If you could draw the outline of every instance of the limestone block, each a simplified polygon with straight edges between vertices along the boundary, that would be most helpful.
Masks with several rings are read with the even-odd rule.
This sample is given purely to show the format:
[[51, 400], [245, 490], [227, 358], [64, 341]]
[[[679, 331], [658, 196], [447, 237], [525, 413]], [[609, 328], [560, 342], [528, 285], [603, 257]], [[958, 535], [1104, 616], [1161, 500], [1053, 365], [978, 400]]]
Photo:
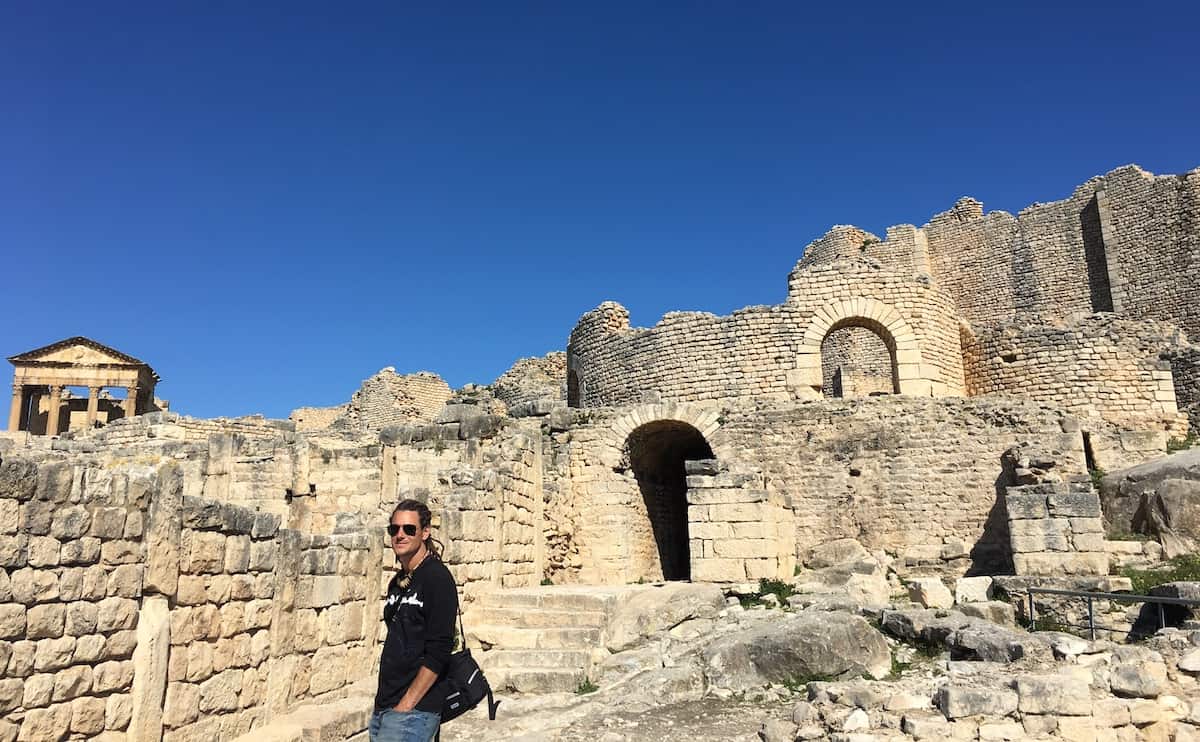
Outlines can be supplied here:
[[167, 598], [162, 596], [148, 596], [143, 600], [140, 612], [135, 616], [137, 623], [137, 632], [125, 632], [132, 634], [137, 649], [133, 652], [134, 675], [132, 687], [131, 716], [128, 731], [131, 739], [161, 739], [163, 725], [163, 709], [167, 680], [167, 672], [170, 647], [170, 611]]
[[950, 592], [940, 578], [934, 577], [912, 578], [906, 583], [910, 599], [928, 608], [948, 608], [953, 606], [954, 599]]
[[165, 706], [163, 710], [163, 722], [166, 727], [172, 729], [178, 728], [193, 722], [199, 717], [200, 687], [189, 683], [170, 683], [167, 689]]
[[724, 488], [711, 488], [691, 489], [687, 490], [687, 502], [691, 505], [703, 505], [737, 503], [755, 503], [764, 502], [768, 499], [765, 490], [728, 487]]
[[778, 546], [773, 540], [757, 539], [729, 539], [712, 542], [716, 557], [728, 558], [751, 559], [774, 557], [778, 552]]
[[238, 669], [229, 669], [212, 677], [200, 684], [200, 691], [199, 710], [204, 713], [225, 712], [236, 710], [241, 686], [242, 670]]
[[105, 728], [111, 730], [118, 730], [125, 729], [130, 722], [132, 709], [131, 696], [127, 694], [115, 694], [107, 697], [105, 711]]
[[233, 574], [246, 572], [249, 568], [250, 556], [250, 537], [243, 535], [236, 535], [226, 538], [224, 565], [225, 572]]
[[339, 688], [345, 684], [346, 672], [345, 656], [347, 651], [342, 647], [323, 647], [314, 655], [309, 689], [312, 694], [319, 694]]
[[0, 536], [0, 566], [12, 569], [25, 567], [28, 562], [28, 548], [29, 534], [21, 533], [14, 536]]
[[49, 707], [29, 711], [21, 726], [20, 739], [39, 740], [57, 740], [62, 738], [64, 730], [69, 730], [73, 715], [72, 706], [68, 704], [57, 704]]
[[1113, 663], [1110, 669], [1110, 683], [1113, 694], [1124, 697], [1155, 698], [1165, 690], [1167, 682], [1166, 668], [1161, 656], [1154, 652], [1150, 652], [1137, 647], [1120, 647], [1114, 652]]
[[33, 675], [25, 680], [23, 691], [23, 699], [19, 699], [20, 704], [28, 708], [38, 708], [50, 705], [54, 691], [55, 676], [51, 673]]
[[1064, 716], [1086, 716], [1092, 714], [1092, 704], [1088, 681], [1082, 678], [1065, 675], [1019, 676], [1016, 681], [1016, 688], [1019, 698], [1019, 710], [1026, 714], [1052, 714]]
[[27, 616], [27, 610], [24, 605], [12, 603], [0, 604], [0, 639], [19, 639], [25, 636]]
[[1066, 742], [1081, 742], [1085, 740], [1097, 740], [1097, 725], [1092, 718], [1084, 716], [1065, 716], [1058, 719], [1058, 736]]
[[56, 673], [52, 701], [57, 702], [72, 700], [88, 693], [92, 688], [93, 670], [87, 665], [74, 665]]
[[50, 567], [57, 566], [60, 562], [60, 543], [57, 539], [46, 536], [31, 536], [27, 542], [28, 564], [33, 567]]
[[60, 541], [65, 541], [80, 538], [88, 534], [91, 523], [91, 514], [83, 506], [67, 506], [56, 508], [53, 514], [50, 535]]
[[1130, 701], [1110, 698], [1096, 701], [1093, 705], [1092, 714], [1099, 728], [1113, 728], [1127, 725], [1131, 723], [1130, 710]]
[[217, 532], [195, 531], [183, 531], [181, 543], [182, 553], [180, 565], [181, 572], [193, 574], [216, 574], [224, 571], [225, 549], [225, 536]]
[[143, 568], [142, 564], [124, 564], [116, 567], [110, 572], [107, 583], [106, 592], [109, 597], [137, 598], [141, 596], [142, 586]]
[[12, 653], [8, 662], [6, 674], [11, 677], [27, 677], [34, 672], [35, 657], [37, 646], [36, 642], [23, 640], [12, 643], [11, 647]]
[[693, 581], [702, 582], [741, 582], [747, 579], [746, 573], [743, 561], [735, 559], [692, 559], [691, 576]]
[[76, 601], [66, 605], [64, 630], [66, 634], [78, 637], [92, 634], [96, 631], [98, 615], [98, 605], [88, 602]]
[[65, 565], [93, 565], [100, 561], [101, 551], [101, 540], [93, 537], [84, 537], [63, 543], [60, 550], [60, 562]]
[[254, 592], [255, 580], [254, 575], [246, 574], [229, 576], [229, 588], [228, 599], [244, 601], [254, 598]]
[[768, 519], [763, 504], [755, 503], [737, 503], [733, 504], [722, 504], [707, 506], [708, 512], [708, 520], [713, 521], [737, 522], [742, 521], [760, 521]]
[[[12, 678], [7, 679], [0, 679], [0, 715], [6, 714], [22, 705], [25, 690], [26, 682], [20, 679]], [[24, 704], [28, 707], [31, 704]]]
[[1002, 717], [1015, 713], [1018, 708], [1018, 694], [1005, 688], [995, 687], [985, 688], [951, 684], [943, 687], [939, 691], [937, 697], [937, 705], [948, 720], [981, 715]]
[[74, 655], [74, 661], [81, 663], [94, 663], [100, 661], [105, 655], [106, 638], [102, 635], [94, 634], [77, 637]]
[[336, 604], [340, 601], [343, 585], [343, 578], [335, 575], [324, 575], [314, 577], [309, 607], [320, 608]]
[[204, 681], [213, 675], [214, 659], [214, 644], [207, 642], [195, 642], [187, 647], [187, 670], [185, 678], [188, 682], [197, 683]]
[[1003, 601], [984, 601], [962, 604], [958, 606], [964, 615], [975, 617], [1003, 626], [1016, 627], [1015, 615], [1016, 609], [1011, 603]]
[[978, 729], [978, 739], [982, 742], [998, 742], [1004, 740], [1021, 740], [1026, 738], [1024, 726], [1015, 720], [981, 720]]
[[20, 520], [19, 516], [20, 510], [20, 504], [18, 500], [9, 498], [0, 498], [0, 534], [13, 534], [17, 533]]
[[1070, 531], [1070, 522], [1064, 518], [1047, 518], [1036, 520], [1015, 520], [1010, 522], [1010, 539], [1014, 553], [1026, 553], [1052, 551], [1068, 551], [1071, 547], [1068, 535]]
[[182, 541], [181, 513], [182, 495], [182, 470], [175, 464], [160, 469], [158, 487], [155, 497], [151, 500], [143, 541], [146, 551], [146, 567], [143, 588], [146, 592], [174, 596], [181, 567]]
[[125, 564], [133, 564], [142, 560], [140, 545], [135, 541], [118, 540], [114, 541], [101, 542], [101, 562], [108, 565]]
[[101, 507], [94, 510], [91, 516], [91, 524], [88, 530], [88, 535], [102, 539], [111, 540], [121, 539], [125, 534], [126, 512], [124, 508], [112, 507]]
[[131, 657], [138, 643], [137, 631], [132, 630], [116, 631], [106, 637], [103, 658], [108, 659], [123, 659]]
[[1016, 575], [1104, 575], [1108, 574], [1108, 558], [1106, 553], [1071, 552], [1063, 553], [1048, 553], [1013, 554], [1013, 561]]
[[955, 603], [985, 602], [990, 600], [993, 580], [990, 576], [960, 577], [955, 583]]
[[1049, 493], [1047, 500], [1050, 516], [1057, 518], [1063, 517], [1074, 518], [1101, 518], [1101, 508], [1099, 496], [1092, 490], [1086, 492], [1056, 491]]
[[1012, 520], [1023, 519], [1042, 519], [1047, 517], [1049, 513], [1046, 494], [1034, 492], [1025, 492], [1016, 487], [1008, 489], [1005, 498], [1005, 502], [1008, 518]]
[[70, 730], [75, 733], [87, 735], [97, 735], [105, 729], [105, 719], [106, 709], [105, 698], [78, 698], [70, 704], [72, 712]]
[[248, 569], [252, 571], [269, 571], [274, 570], [277, 547], [273, 541], [252, 542]]
[[98, 602], [97, 629], [102, 632], [109, 632], [134, 628], [137, 624], [137, 602], [126, 598], [112, 597]]
[[36, 651], [34, 659], [34, 669], [41, 672], [58, 670], [72, 665], [76, 641], [75, 637], [46, 638], [36, 642]]
[[94, 668], [93, 675], [93, 690], [97, 693], [106, 693], [131, 689], [134, 672], [134, 664], [130, 661], [110, 661], [101, 663]]

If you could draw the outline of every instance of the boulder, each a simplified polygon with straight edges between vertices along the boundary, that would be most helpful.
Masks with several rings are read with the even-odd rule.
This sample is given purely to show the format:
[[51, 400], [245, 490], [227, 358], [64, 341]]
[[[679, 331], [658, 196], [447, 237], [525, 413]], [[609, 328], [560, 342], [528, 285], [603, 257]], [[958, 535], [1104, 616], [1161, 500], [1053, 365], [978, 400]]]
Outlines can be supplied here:
[[985, 602], [991, 600], [992, 594], [993, 578], [989, 576], [977, 576], [973, 577], [964, 577], [957, 580], [955, 584], [955, 603], [960, 604], [975, 602]]
[[1018, 707], [1018, 694], [1004, 687], [981, 687], [951, 684], [940, 688], [937, 695], [937, 705], [948, 720], [976, 716], [1004, 717], [1016, 712]]
[[856, 677], [867, 674], [878, 679], [886, 676], [891, 670], [891, 655], [885, 638], [861, 617], [841, 612], [806, 611], [796, 615], [768, 621], [743, 631], [720, 638], [703, 652], [705, 673], [710, 686], [743, 692], [769, 683], [790, 684], [823, 678]]
[[638, 592], [617, 608], [609, 624], [607, 646], [610, 651], [619, 652], [634, 646], [651, 636], [670, 629], [687, 620], [713, 617], [725, 607], [725, 599], [720, 587], [710, 584], [671, 582], [664, 585], [652, 587]]
[[1200, 448], [1193, 448], [1106, 475], [1101, 482], [1100, 495], [1106, 519], [1115, 531], [1124, 533], [1133, 532], [1153, 533], [1153, 519], [1158, 518], [1173, 531], [1185, 537], [1200, 536], [1197, 528], [1200, 524]]
[[947, 642], [952, 658], [1005, 663], [1029, 658], [1045, 661], [1053, 660], [1049, 645], [1033, 634], [1000, 626], [980, 619], [969, 619], [967, 623], [952, 633]]
[[1158, 652], [1135, 646], [1122, 646], [1114, 649], [1110, 671], [1110, 686], [1113, 693], [1118, 696], [1140, 698], [1156, 698], [1167, 688], [1167, 673], [1163, 658]]
[[967, 623], [969, 618], [959, 612], [928, 609], [885, 610], [881, 616], [881, 627], [888, 633], [905, 641], [944, 645], [952, 633]]

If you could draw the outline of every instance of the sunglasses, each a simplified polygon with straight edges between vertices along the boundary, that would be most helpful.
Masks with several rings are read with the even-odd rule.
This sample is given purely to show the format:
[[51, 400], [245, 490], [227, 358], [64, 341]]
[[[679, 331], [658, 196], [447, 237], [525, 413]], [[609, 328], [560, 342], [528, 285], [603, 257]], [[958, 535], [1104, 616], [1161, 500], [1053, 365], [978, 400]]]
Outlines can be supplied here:
[[410, 523], [403, 524], [403, 525], [391, 523], [387, 527], [387, 532], [389, 536], [394, 538], [402, 529], [405, 535], [411, 537], [416, 535], [418, 531], [418, 526]]

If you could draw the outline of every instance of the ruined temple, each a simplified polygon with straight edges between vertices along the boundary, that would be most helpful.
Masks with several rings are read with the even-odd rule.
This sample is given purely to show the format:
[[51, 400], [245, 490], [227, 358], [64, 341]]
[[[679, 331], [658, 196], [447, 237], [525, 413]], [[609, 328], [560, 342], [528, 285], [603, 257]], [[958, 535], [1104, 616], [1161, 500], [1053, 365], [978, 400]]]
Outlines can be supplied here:
[[[434, 374], [399, 375], [389, 368], [367, 379], [343, 406], [298, 408], [290, 420], [199, 419], [138, 407], [105, 426], [62, 424], [28, 436], [26, 412], [0, 441], [0, 668], [0, 738], [34, 739], [65, 728], [75, 737], [141, 740], [207, 740], [245, 735], [311, 701], [334, 704], [371, 675], [378, 648], [378, 599], [388, 578], [382, 527], [394, 502], [407, 496], [427, 501], [467, 605], [468, 640], [483, 652], [497, 688], [572, 690], [592, 670], [617, 588], [666, 580], [733, 586], [765, 579], [790, 580], [822, 548], [852, 539], [903, 578], [1079, 578], [1104, 588], [1113, 564], [1162, 556], [1161, 535], [1138, 529], [1129, 510], [1101, 512], [1094, 476], [1158, 458], [1200, 424], [1200, 170], [1164, 177], [1128, 166], [1087, 181], [1066, 200], [1030, 206], [1014, 217], [965, 198], [921, 227], [892, 226], [883, 240], [853, 227], [837, 227], [807, 247], [789, 276], [785, 301], [722, 315], [670, 312], [651, 328], [633, 328], [623, 306], [607, 301], [578, 320], [562, 352], [522, 360], [493, 384], [453, 390]], [[80, 381], [22, 374], [57, 351], [58, 344], [16, 357], [20, 394]], [[133, 400], [150, 400], [153, 377], [143, 363]], [[560, 592], [534, 593], [546, 581]]]

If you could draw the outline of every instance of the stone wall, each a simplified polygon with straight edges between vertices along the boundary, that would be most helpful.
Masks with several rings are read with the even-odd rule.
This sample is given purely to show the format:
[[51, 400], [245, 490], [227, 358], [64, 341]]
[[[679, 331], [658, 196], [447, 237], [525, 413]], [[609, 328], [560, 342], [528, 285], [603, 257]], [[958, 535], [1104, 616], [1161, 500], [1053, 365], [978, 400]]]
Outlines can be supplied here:
[[1111, 314], [1088, 315], [1069, 325], [1021, 322], [985, 329], [974, 335], [964, 331], [963, 345], [968, 394], [1017, 396], [1054, 404], [1084, 418], [1096, 418], [1134, 430], [1157, 431], [1166, 435], [1180, 435], [1187, 423], [1177, 410], [1170, 362], [1162, 358], [1174, 346], [1173, 331], [1169, 326], [1123, 319]]
[[29, 739], [107, 733], [113, 739], [209, 740], [236, 737], [302, 700], [331, 695], [371, 672], [383, 541], [379, 531], [317, 536], [279, 527], [281, 516], [185, 495], [183, 468], [171, 463], [149, 466], [59, 454], [15, 456], [9, 451], [0, 464], [1, 557], [5, 567], [0, 594], [0, 652], [5, 660], [0, 687], [0, 729]]
[[1131, 318], [1163, 320], [1181, 327], [1193, 340], [1200, 335], [1200, 311], [1194, 298], [1200, 279], [1200, 168], [1178, 176], [1155, 176], [1135, 166], [1126, 166], [1083, 183], [1068, 199], [1031, 205], [1016, 216], [999, 210], [984, 214], [982, 203], [966, 197], [919, 229], [908, 224], [891, 227], [884, 242], [854, 227], [838, 226], [806, 247], [801, 266], [808, 267], [867, 256], [898, 270], [928, 271], [939, 286], [952, 295], [959, 314], [976, 328], [1006, 322], [1027, 314], [1062, 320], [1098, 311], [1115, 311]]
[[327, 429], [339, 418], [348, 413], [349, 408], [348, 404], [326, 407], [302, 407], [294, 409], [289, 415], [288, 419], [293, 422], [297, 431], [302, 432], [317, 431]]
[[1006, 487], [1005, 502], [1015, 574], [1040, 576], [1083, 575], [1107, 575], [1109, 570], [1109, 556], [1105, 549], [1105, 538], [1099, 498], [1087, 478], [1068, 482], [1039, 483]]
[[522, 358], [490, 385], [494, 395], [510, 409], [539, 400], [566, 401], [567, 372], [566, 353], [559, 350], [542, 357]]
[[[336, 428], [377, 432], [390, 425], [432, 421], [442, 407], [452, 395], [451, 389], [438, 375], [428, 372], [398, 375], [393, 367], [386, 367], [364, 381], [346, 405], [330, 408], [297, 408], [288, 418], [292, 420], [302, 419], [304, 430]], [[341, 410], [334, 419], [329, 420], [330, 410]], [[318, 428], [326, 419], [328, 424]]]
[[821, 389], [821, 345], [827, 334], [847, 326], [865, 327], [881, 336], [895, 357], [897, 383], [902, 393], [926, 396], [952, 396], [964, 393], [957, 320], [951, 298], [932, 286], [927, 278], [908, 272], [888, 271], [869, 259], [805, 269], [798, 267], [789, 277], [788, 302], [777, 306], [744, 308], [727, 317], [695, 312], [668, 312], [653, 329], [630, 328], [626, 309], [609, 301], [582, 317], [571, 334], [568, 346], [569, 403], [583, 407], [628, 404], [659, 400], [686, 402], [748, 398], [782, 400], [819, 397]]

